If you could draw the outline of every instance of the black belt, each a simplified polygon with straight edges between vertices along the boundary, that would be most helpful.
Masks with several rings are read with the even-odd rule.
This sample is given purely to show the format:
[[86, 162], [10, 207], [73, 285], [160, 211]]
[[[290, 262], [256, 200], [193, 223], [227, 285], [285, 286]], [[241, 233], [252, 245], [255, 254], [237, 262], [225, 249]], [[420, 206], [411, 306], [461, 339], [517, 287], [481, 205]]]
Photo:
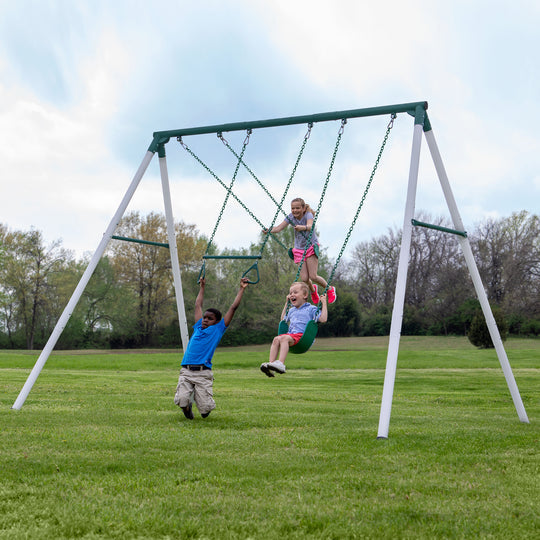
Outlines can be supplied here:
[[210, 368], [205, 365], [200, 364], [198, 365], [187, 365], [181, 366], [191, 371], [198, 371], [204, 370], [208, 370], [212, 369]]

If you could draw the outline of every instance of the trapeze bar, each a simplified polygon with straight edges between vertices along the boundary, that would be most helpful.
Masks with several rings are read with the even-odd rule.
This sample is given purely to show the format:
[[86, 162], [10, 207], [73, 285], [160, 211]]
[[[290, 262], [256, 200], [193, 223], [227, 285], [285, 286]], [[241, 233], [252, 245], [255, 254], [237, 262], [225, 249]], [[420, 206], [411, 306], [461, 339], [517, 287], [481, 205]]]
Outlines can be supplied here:
[[413, 226], [418, 226], [436, 230], [453, 234], [458, 235], [463, 237], [467, 237], [467, 231], [459, 231], [452, 229], [436, 225], [429, 224], [412, 219], [411, 222]]
[[125, 237], [117, 236], [113, 235], [112, 238], [117, 240], [121, 240], [123, 241], [143, 244], [156, 246], [161, 247], [169, 248], [169, 244], [167, 243], [162, 243], [151, 241], [137, 239]]
[[255, 121], [251, 121], [209, 126], [189, 128], [166, 131], [158, 131], [153, 133], [154, 138], [148, 150], [155, 153], [159, 146], [169, 141], [170, 137], [179, 137], [193, 135], [249, 130], [260, 128], [275, 127], [299, 124], [305, 124], [353, 118], [374, 116], [403, 113], [408, 113], [415, 116], [417, 107], [427, 111], [428, 105], [427, 101], [409, 103], [367, 108], [323, 113]]
[[205, 255], [204, 254], [203, 259], [245, 259], [260, 259], [263, 257], [260, 255], [253, 255], [249, 256], [245, 255]]

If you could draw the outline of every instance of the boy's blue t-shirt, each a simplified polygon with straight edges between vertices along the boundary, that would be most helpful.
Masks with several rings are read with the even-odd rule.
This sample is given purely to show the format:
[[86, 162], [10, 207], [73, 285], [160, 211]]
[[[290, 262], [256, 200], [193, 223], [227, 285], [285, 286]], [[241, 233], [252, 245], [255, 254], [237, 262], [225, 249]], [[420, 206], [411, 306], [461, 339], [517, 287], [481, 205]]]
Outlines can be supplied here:
[[219, 322], [204, 329], [202, 327], [202, 317], [193, 326], [194, 332], [190, 339], [182, 360], [181, 365], [197, 365], [202, 364], [212, 369], [212, 357], [223, 335], [227, 329], [222, 318]]
[[306, 302], [300, 308], [292, 307], [289, 310], [284, 320], [289, 323], [289, 328], [287, 333], [303, 333], [310, 319], [311, 320], [318, 321], [321, 313], [318, 307], [310, 303]]

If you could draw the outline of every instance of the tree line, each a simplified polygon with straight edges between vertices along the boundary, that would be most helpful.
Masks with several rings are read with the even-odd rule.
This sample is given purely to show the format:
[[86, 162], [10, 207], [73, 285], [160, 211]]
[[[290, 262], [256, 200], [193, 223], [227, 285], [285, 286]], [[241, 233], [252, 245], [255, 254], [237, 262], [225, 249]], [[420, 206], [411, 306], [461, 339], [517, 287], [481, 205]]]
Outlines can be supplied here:
[[[57, 348], [100, 348], [179, 347], [180, 340], [169, 252], [164, 247], [112, 240], [57, 344]], [[0, 348], [34, 349], [43, 347], [89, 262], [87, 257], [77, 258], [57, 240], [47, 245], [40, 231], [11, 231], [6, 224], [0, 224]], [[485, 220], [467, 233], [492, 307], [502, 314], [510, 335], [540, 336], [540, 218], [523, 210], [505, 218]], [[466, 335], [479, 308], [468, 270], [456, 239], [452, 234], [416, 226], [412, 238], [402, 332], [406, 335]], [[320, 336], [354, 336], [385, 335], [389, 333], [402, 230], [391, 229], [385, 234], [354, 246], [348, 258], [340, 260], [335, 269], [333, 283], [338, 291], [338, 301], [329, 308], [329, 322], [320, 326]], [[262, 260], [258, 263], [259, 283], [250, 287], [222, 344], [229, 345], [268, 342], [275, 334], [288, 288], [298, 271], [282, 245], [292, 245], [292, 231], [289, 227], [279, 235], [279, 242], [268, 241]], [[193, 323], [193, 306], [197, 292], [202, 259], [208, 240], [195, 226], [179, 222], [175, 226], [188, 326]], [[236, 293], [241, 276], [247, 269], [245, 260], [237, 259], [207, 260], [205, 268], [207, 282], [205, 304], [226, 310]], [[165, 243], [167, 238], [165, 217], [156, 212], [144, 216], [134, 211], [123, 218], [116, 232], [118, 236]], [[320, 256], [320, 273], [329, 276], [335, 264], [322, 249]], [[423, 215], [420, 220], [449, 228], [444, 219]], [[255, 244], [234, 253], [238, 255], [258, 254], [259, 245]], [[211, 246], [211, 254], [230, 255], [232, 251]]]

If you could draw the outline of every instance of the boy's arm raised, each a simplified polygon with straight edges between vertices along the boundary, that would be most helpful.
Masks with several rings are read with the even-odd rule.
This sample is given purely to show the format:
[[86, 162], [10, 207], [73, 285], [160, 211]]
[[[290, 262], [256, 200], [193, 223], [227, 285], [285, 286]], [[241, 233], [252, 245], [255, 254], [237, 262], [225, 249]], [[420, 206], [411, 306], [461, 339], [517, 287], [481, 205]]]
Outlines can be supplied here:
[[240, 303], [244, 292], [249, 282], [249, 278], [242, 278], [240, 283], [240, 287], [234, 300], [232, 304], [226, 313], [224, 317], [224, 322], [225, 326], [229, 326], [230, 322], [231, 322], [236, 310]]
[[195, 302], [195, 307], [194, 312], [195, 322], [202, 318], [203, 314], [202, 309], [204, 297], [205, 278], [199, 279], [200, 289]]

